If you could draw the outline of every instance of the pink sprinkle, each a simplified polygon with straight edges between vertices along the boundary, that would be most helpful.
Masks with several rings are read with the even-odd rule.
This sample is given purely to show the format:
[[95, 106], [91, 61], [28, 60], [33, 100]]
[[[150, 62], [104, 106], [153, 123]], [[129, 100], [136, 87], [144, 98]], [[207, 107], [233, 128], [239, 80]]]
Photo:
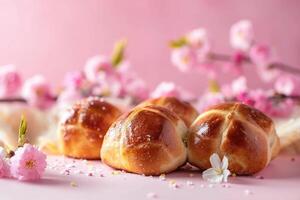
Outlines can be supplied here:
[[214, 185], [213, 184], [209, 184], [208, 187], [210, 188], [214, 188]]
[[189, 186], [193, 186], [195, 184], [191, 181], [188, 181], [185, 183]]
[[203, 184], [201, 184], [200, 187], [203, 188], [206, 186]]
[[60, 173], [63, 175], [70, 175], [70, 171], [69, 170], [65, 170]]
[[262, 176], [256, 176], [257, 179], [264, 179], [264, 177]]
[[91, 177], [92, 175], [93, 177], [93, 173], [89, 172], [87, 175]]
[[229, 188], [232, 187], [228, 184], [223, 184], [222, 187], [225, 188]]
[[75, 165], [73, 164], [68, 164], [67, 163], [66, 168], [75, 168]]
[[157, 198], [157, 195], [155, 193], [151, 192], [147, 194], [147, 198], [151, 199], [156, 198]]
[[244, 191], [245, 195], [249, 195], [254, 194], [249, 190], [247, 189]]
[[173, 180], [172, 179], [169, 183], [169, 186], [174, 189], [180, 188], [179, 187], [179, 185]]

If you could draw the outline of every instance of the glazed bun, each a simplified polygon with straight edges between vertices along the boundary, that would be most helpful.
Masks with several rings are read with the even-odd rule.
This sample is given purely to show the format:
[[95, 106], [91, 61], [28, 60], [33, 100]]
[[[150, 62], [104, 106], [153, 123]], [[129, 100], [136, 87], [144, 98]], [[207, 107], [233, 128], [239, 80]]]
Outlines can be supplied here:
[[103, 139], [107, 131], [112, 123], [121, 115], [121, 111], [116, 107], [100, 98], [92, 97], [80, 101], [74, 104], [71, 109], [67, 110], [63, 117], [59, 126], [59, 131], [61, 147], [61, 150], [64, 155], [75, 158], [86, 159], [100, 159], [99, 155], [100, 149], [102, 145]]
[[195, 108], [189, 103], [184, 101], [182, 101], [174, 97], [160, 97], [158, 98], [150, 99], [143, 102], [138, 106], [142, 106], [153, 105], [160, 106], [164, 107], [173, 112], [177, 114], [185, 123], [187, 127], [189, 127], [199, 114]]
[[216, 153], [222, 156], [227, 156], [229, 161], [229, 170], [233, 173], [241, 175], [248, 175], [253, 174], [261, 170], [268, 165], [271, 159], [275, 157], [278, 153], [280, 148], [278, 136], [276, 134], [273, 121], [267, 116], [256, 109], [240, 103], [224, 103], [211, 108], [202, 114], [194, 121], [189, 130], [188, 137], [188, 158], [189, 162], [203, 170], [207, 169], [211, 167], [209, 159], [212, 154]]
[[153, 106], [147, 106], [145, 107], [137, 107], [128, 113], [119, 118], [110, 128], [105, 136], [101, 151], [101, 158], [103, 162], [112, 167], [139, 174], [150, 175], [161, 175], [159, 174], [170, 172], [185, 164], [187, 157], [187, 151], [183, 140], [186, 135], [187, 129], [183, 121], [176, 115], [163, 107]]

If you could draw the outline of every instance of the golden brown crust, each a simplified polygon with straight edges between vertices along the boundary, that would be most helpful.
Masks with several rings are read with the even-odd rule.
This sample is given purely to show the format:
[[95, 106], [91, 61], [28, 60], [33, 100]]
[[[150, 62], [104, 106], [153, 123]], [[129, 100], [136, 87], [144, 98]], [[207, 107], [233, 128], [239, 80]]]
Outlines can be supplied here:
[[186, 133], [187, 129], [183, 121], [173, 113], [163, 107], [151, 106], [147, 106], [145, 107], [138, 107], [130, 112], [123, 115], [112, 125], [105, 136], [101, 152], [101, 158], [103, 162], [112, 167], [140, 174], [151, 175], [158, 175], [172, 171], [179, 167], [186, 162], [187, 155], [185, 146], [182, 140]]
[[113, 105], [106, 102], [103, 99], [94, 97], [91, 97], [80, 101], [74, 104], [72, 108], [67, 111], [59, 126], [60, 139], [62, 151], [64, 155], [76, 158], [89, 159], [99, 159], [99, 155], [100, 149], [102, 145], [103, 139], [108, 129], [113, 122], [121, 115], [121, 111]]
[[182, 101], [174, 97], [158, 97], [160, 98], [151, 99], [147, 100], [139, 105], [140, 106], [154, 105], [159, 106], [166, 108], [171, 111], [177, 114], [185, 123], [187, 127], [189, 127], [199, 114], [195, 108], [189, 103], [184, 101]]
[[279, 142], [278, 137], [275, 132], [274, 125], [271, 119], [261, 112], [244, 104], [238, 103], [224, 103], [211, 108], [197, 118], [189, 129], [188, 138], [188, 156], [189, 162], [203, 170], [204, 170], [210, 167], [209, 157], [214, 153], [218, 153], [221, 157], [225, 155], [229, 158], [229, 170], [233, 173], [244, 175], [255, 173], [263, 169], [278, 152]]

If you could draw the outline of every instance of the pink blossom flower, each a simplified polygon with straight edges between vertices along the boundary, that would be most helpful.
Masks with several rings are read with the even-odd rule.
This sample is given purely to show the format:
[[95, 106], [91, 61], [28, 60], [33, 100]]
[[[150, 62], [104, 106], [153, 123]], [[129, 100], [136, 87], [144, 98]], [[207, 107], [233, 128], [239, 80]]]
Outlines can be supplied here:
[[10, 177], [11, 176], [10, 171], [10, 167], [8, 163], [8, 160], [5, 158], [6, 156], [5, 150], [1, 147], [0, 148], [0, 178]]
[[180, 98], [184, 100], [189, 100], [194, 99], [194, 95], [188, 91], [178, 86], [172, 82], [162, 82], [151, 92], [150, 97], [152, 98], [156, 98], [164, 96], [169, 97], [173, 97]]
[[87, 80], [84, 75], [81, 71], [75, 71], [68, 73], [65, 77], [64, 82], [64, 86], [63, 91], [61, 91], [58, 97], [58, 102], [61, 103], [70, 103], [80, 99], [86, 96], [87, 96], [91, 95], [92, 87], [93, 89], [95, 82], [94, 84]]
[[242, 20], [238, 22], [234, 24], [233, 24], [230, 30], [230, 40], [231, 46], [235, 49], [243, 51], [248, 51], [252, 44], [253, 44], [254, 38], [254, 34], [253, 27], [251, 22], [247, 20]]
[[261, 79], [266, 82], [270, 82], [277, 78], [280, 74], [280, 72], [279, 71], [275, 69], [271, 69], [266, 67], [257, 67], [257, 72]]
[[21, 77], [19, 73], [17, 71], [14, 65], [7, 65], [5, 66], [1, 66], [0, 69], [0, 97], [12, 97], [16, 95], [19, 91], [21, 87], [22, 83]]
[[239, 66], [245, 61], [246, 57], [245, 53], [241, 51], [236, 51], [233, 55], [231, 61], [232, 59], [232, 61], [235, 65]]
[[171, 61], [180, 71], [185, 72], [189, 71], [193, 69], [198, 69], [205, 68], [205, 66], [206, 65], [202, 66], [207, 60], [210, 50], [210, 44], [207, 35], [206, 30], [202, 28], [201, 28], [194, 30], [187, 34], [186, 36], [187, 44], [179, 48], [175, 48], [172, 50], [171, 57]]
[[84, 75], [81, 71], [74, 71], [67, 73], [64, 79], [64, 84], [65, 88], [72, 89], [80, 89], [82, 86], [86, 81], [86, 79]]
[[84, 71], [86, 78], [94, 85], [91, 89], [91, 95], [99, 95], [119, 97], [123, 94], [122, 80], [122, 76], [125, 76], [128, 70], [129, 70], [129, 66], [128, 62], [123, 62], [118, 65], [119, 69], [114, 69], [110, 61], [107, 57], [101, 56], [96, 56], [94, 57], [89, 59], [86, 64]]
[[5, 158], [7, 154], [5, 150], [1, 145], [0, 148], [0, 156], [1, 158]]
[[294, 103], [292, 100], [288, 99], [283, 101], [277, 102], [273, 101], [269, 98], [271, 93], [271, 91], [266, 91], [259, 89], [255, 90], [253, 90], [247, 93], [243, 93], [237, 96], [236, 98], [237, 100], [254, 107], [259, 110], [271, 116], [276, 117], [285, 117], [289, 116], [292, 112], [294, 107]]
[[78, 90], [66, 88], [66, 89], [63, 90], [59, 95], [57, 101], [60, 104], [71, 103], [81, 99], [82, 97], [83, 99], [83, 97], [80, 92], [80, 90]]
[[123, 89], [121, 77], [119, 74], [109, 74], [111, 75], [106, 75], [102, 77], [99, 79], [97, 84], [93, 87], [92, 92], [93, 95], [100, 95], [109, 96], [118, 97], [122, 96], [123, 92]]
[[224, 84], [221, 88], [221, 92], [225, 97], [230, 99], [233, 98], [234, 95], [233, 94], [231, 84]]
[[53, 95], [51, 87], [49, 83], [43, 76], [39, 75], [36, 75], [31, 78], [26, 80], [24, 84], [22, 92], [22, 96], [26, 99], [29, 104], [30, 105], [35, 106], [41, 109], [45, 109], [48, 108], [53, 105], [54, 101], [54, 95]]
[[124, 76], [129, 75], [127, 74], [132, 74], [133, 72], [132, 73], [132, 68], [130, 62], [127, 60], [123, 60], [119, 65], [118, 63], [118, 67], [114, 70], [118, 73]]
[[237, 99], [238, 100], [244, 103], [257, 108], [258, 109], [265, 112], [266, 111], [270, 109], [270, 103], [269, 99], [270, 93], [269, 91], [265, 91], [260, 89], [255, 89], [257, 90], [252, 90], [248, 92], [242, 93], [236, 97]]
[[230, 99], [241, 94], [245, 93], [248, 89], [247, 83], [247, 79], [243, 76], [241, 76], [236, 79], [233, 80], [231, 84], [222, 86], [221, 90], [224, 95], [228, 98]]
[[260, 67], [268, 67], [271, 63], [273, 60], [273, 55], [270, 47], [266, 45], [265, 45], [256, 44], [252, 46], [249, 53], [250, 58], [254, 64], [255, 64]]
[[225, 96], [221, 93], [216, 93], [208, 92], [199, 99], [196, 105], [197, 108], [199, 112], [203, 112], [209, 108], [210, 107], [218, 104], [221, 103], [225, 102]]
[[[248, 105], [252, 106], [254, 107], [256, 102], [254, 98], [249, 94], [251, 93], [243, 92], [245, 93], [241, 93], [236, 96], [235, 97], [236, 100]], [[261, 103], [265, 103], [265, 101], [261, 101]]]
[[29, 144], [25, 144], [24, 146], [17, 149], [14, 156], [11, 159], [11, 172], [13, 176], [14, 177], [20, 180], [36, 180], [41, 178], [45, 170], [47, 164], [46, 161], [46, 155], [40, 151], [35, 147]]
[[125, 89], [126, 94], [135, 98], [138, 100], [143, 100], [149, 97], [149, 92], [148, 88], [143, 80], [138, 78], [133, 78], [135, 79], [128, 80], [124, 86], [125, 86], [124, 91]]
[[118, 80], [121, 84], [122, 88], [121, 89], [121, 95], [127, 95], [132, 97], [136, 99], [137, 100], [143, 100], [149, 97], [149, 90], [145, 82], [137, 76], [137, 75], [134, 71], [133, 72], [130, 64], [128, 61], [124, 60], [119, 64], [117, 69], [116, 70], [115, 74], [117, 74]]
[[276, 92], [282, 94], [286, 95], [290, 95], [295, 94], [296, 90], [296, 84], [295, 80], [291, 76], [283, 75], [284, 76], [279, 76], [277, 80], [275, 81], [274, 88]]
[[7, 160], [4, 158], [0, 157], [0, 178], [7, 178], [11, 176], [10, 171], [10, 167]]
[[244, 76], [240, 76], [240, 77], [234, 80], [231, 85], [232, 91], [233, 94], [235, 95], [243, 93], [247, 91], [248, 90], [246, 77]]
[[259, 74], [263, 81], [269, 82], [273, 80], [279, 75], [279, 71], [275, 69], [270, 68], [271, 63], [274, 61], [274, 57], [270, 47], [265, 45], [255, 44], [257, 45], [252, 46], [249, 53], [249, 56], [252, 62], [256, 65], [258, 74]]
[[84, 68], [84, 72], [86, 77], [89, 81], [94, 82], [98, 81], [99, 78], [101, 78], [101, 76], [104, 76], [112, 71], [112, 65], [110, 61], [107, 57], [103, 56], [99, 55], [101, 56], [96, 56], [89, 59], [88, 60]]
[[287, 117], [291, 115], [294, 110], [295, 106], [295, 102], [294, 101], [290, 99], [287, 99], [277, 103], [273, 103], [272, 107], [267, 111], [268, 114], [275, 117]]
[[163, 96], [168, 96], [166, 97], [172, 96], [170, 97], [175, 97], [179, 98], [180, 97], [180, 93], [178, 89], [174, 83], [172, 82], [161, 82], [154, 90], [151, 94], [150, 96], [153, 98], [157, 98]]
[[197, 56], [191, 47], [185, 46], [184, 47], [172, 49], [171, 56], [171, 62], [182, 72], [187, 72], [197, 67]]
[[188, 43], [188, 45], [192, 47], [196, 52], [199, 60], [204, 60], [207, 56], [210, 50], [210, 43], [207, 34], [206, 30], [202, 28], [200, 28], [192, 31], [186, 35], [186, 39]]

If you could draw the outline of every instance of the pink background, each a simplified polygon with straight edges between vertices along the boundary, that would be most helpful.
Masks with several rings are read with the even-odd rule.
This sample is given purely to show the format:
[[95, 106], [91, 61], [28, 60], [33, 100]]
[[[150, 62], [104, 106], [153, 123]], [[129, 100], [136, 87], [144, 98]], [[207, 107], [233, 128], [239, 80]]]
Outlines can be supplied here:
[[[134, 0], [130, 1], [114, 0], [0, 0], [0, 65], [12, 63], [16, 65], [26, 77], [36, 73], [41, 73], [47, 76], [54, 83], [60, 81], [66, 71], [82, 67], [88, 57], [101, 53], [110, 53], [113, 42], [121, 38], [128, 38], [129, 43], [128, 52], [131, 62], [139, 74], [153, 87], [161, 81], [174, 81], [188, 89], [198, 92], [206, 86], [205, 78], [197, 74], [191, 74], [182, 75], [171, 64], [169, 60], [169, 51], [167, 43], [170, 39], [178, 37], [188, 30], [202, 26], [207, 28], [214, 41], [214, 48], [219, 51], [229, 51], [228, 36], [228, 30], [231, 24], [243, 18], [253, 20], [257, 40], [274, 46], [281, 60], [295, 66], [300, 65], [300, 30], [299, 26], [300, 14], [300, 1], [294, 0], [253, 0], [249, 1], [231, 0], [226, 1], [214, 0], [192, 0], [188, 1], [176, 0]], [[257, 86], [262, 84], [253, 77], [251, 86]], [[256, 77], [256, 73], [251, 72], [249, 76]]]

